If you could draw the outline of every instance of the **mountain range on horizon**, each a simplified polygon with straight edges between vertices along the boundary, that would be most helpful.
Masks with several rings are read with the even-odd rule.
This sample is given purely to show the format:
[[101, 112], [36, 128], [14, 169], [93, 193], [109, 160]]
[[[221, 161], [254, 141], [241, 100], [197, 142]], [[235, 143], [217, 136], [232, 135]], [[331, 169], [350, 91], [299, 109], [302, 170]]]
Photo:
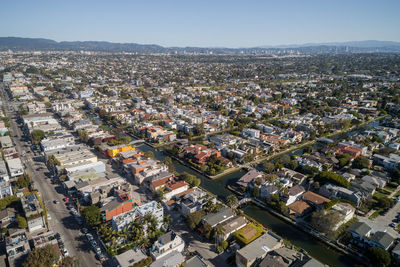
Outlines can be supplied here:
[[90, 51], [113, 52], [161, 53], [180, 53], [184, 52], [193, 53], [208, 53], [212, 52], [216, 54], [239, 54], [264, 53], [268, 51], [277, 51], [290, 49], [300, 53], [342, 53], [351, 52], [358, 53], [362, 52], [367, 53], [375, 52], [394, 53], [400, 53], [400, 42], [371, 40], [361, 41], [315, 43], [280, 45], [273, 46], [269, 45], [254, 47], [235, 48], [223, 47], [165, 47], [160, 45], [152, 44], [124, 43], [116, 43], [104, 41], [64, 41], [58, 42], [50, 39], [40, 38], [6, 37], [0, 37], [0, 51], [5, 51], [9, 50], [18, 51], [49, 51], [53, 50], [60, 51]]

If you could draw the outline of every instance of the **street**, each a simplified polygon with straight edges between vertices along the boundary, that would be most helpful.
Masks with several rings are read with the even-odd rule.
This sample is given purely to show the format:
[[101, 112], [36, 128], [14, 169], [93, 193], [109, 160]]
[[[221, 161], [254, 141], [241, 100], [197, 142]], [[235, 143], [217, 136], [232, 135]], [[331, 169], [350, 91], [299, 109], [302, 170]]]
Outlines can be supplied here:
[[[49, 221], [49, 229], [56, 233], [60, 234], [67, 250], [70, 256], [78, 257], [81, 266], [101, 266], [101, 263], [96, 259], [91, 247], [85, 236], [80, 231], [80, 227], [75, 220], [66, 207], [63, 200], [64, 194], [64, 190], [60, 184], [50, 185], [50, 174], [45, 164], [42, 156], [35, 156], [31, 153], [22, 153], [30, 148], [23, 147], [29, 145], [21, 139], [23, 135], [17, 123], [12, 109], [10, 109], [10, 100], [4, 90], [1, 91], [3, 102], [7, 114], [10, 118], [11, 129], [14, 143], [17, 150], [21, 156], [21, 159], [25, 166], [25, 170], [34, 182], [35, 188], [39, 191], [47, 210], [51, 217]], [[59, 200], [58, 204], [53, 203], [54, 200]]]

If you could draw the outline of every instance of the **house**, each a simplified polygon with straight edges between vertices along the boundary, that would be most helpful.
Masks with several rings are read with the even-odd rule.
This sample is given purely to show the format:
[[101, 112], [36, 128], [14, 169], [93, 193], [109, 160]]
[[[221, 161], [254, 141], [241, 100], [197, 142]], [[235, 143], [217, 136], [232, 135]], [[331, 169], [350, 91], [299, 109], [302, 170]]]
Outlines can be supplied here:
[[330, 200], [322, 196], [310, 191], [306, 191], [308, 192], [303, 193], [301, 198], [309, 204], [318, 210], [321, 210], [326, 204], [330, 202]]
[[31, 239], [33, 243], [33, 247], [35, 248], [39, 248], [48, 245], [46, 244], [58, 245], [58, 242], [56, 238], [56, 234], [52, 231], [48, 231], [48, 232], [41, 233], [34, 235], [31, 236]]
[[14, 147], [14, 145], [11, 138], [9, 137], [11, 136], [0, 136], [0, 142], [1, 148], [5, 149], [8, 148]]
[[351, 220], [354, 216], [355, 212], [355, 209], [351, 204], [347, 203], [337, 203], [330, 209], [337, 212], [343, 216], [343, 217], [334, 228], [333, 230], [337, 230], [339, 227], [340, 226], [346, 223]]
[[232, 234], [237, 231], [244, 227], [248, 224], [247, 220], [242, 216], [235, 216], [218, 225], [217, 228], [219, 227], [223, 227], [224, 231], [224, 233], [223, 234], [216, 237], [217, 239], [217, 241], [221, 242], [228, 239], [231, 235]]
[[5, 180], [1, 181], [0, 182], [0, 199], [8, 196], [13, 195], [13, 190], [10, 182], [8, 181], [3, 181]]
[[345, 199], [350, 201], [354, 203], [358, 206], [360, 205], [362, 200], [363, 200], [362, 194], [358, 192], [355, 192], [346, 188], [335, 185], [328, 183], [327, 183], [322, 186], [321, 186], [319, 190], [319, 194], [326, 197], [330, 199], [338, 198], [339, 199]]
[[307, 214], [312, 211], [312, 206], [310, 205], [305, 201], [301, 200], [298, 200], [292, 203], [293, 204], [288, 205], [289, 211], [290, 214], [295, 216], [296, 217], [301, 217]]
[[260, 130], [252, 129], [244, 129], [243, 132], [244, 135], [247, 136], [251, 137], [252, 138], [260, 138]]
[[265, 176], [264, 175], [263, 172], [258, 171], [255, 169], [251, 169], [236, 182], [238, 185], [245, 189], [257, 178], [261, 178]]
[[300, 198], [300, 197], [305, 191], [305, 190], [302, 186], [298, 185], [294, 185], [296, 186], [291, 187], [288, 191], [283, 197], [283, 201], [285, 202], [287, 206], [293, 203]]
[[0, 159], [0, 181], [9, 181], [9, 176], [8, 171], [6, 165], [4, 161]]
[[10, 224], [16, 220], [16, 212], [14, 208], [6, 208], [0, 211], [0, 227], [2, 228], [6, 227]]
[[113, 230], [120, 231], [129, 226], [129, 224], [133, 222], [137, 217], [137, 213], [136, 209], [133, 209], [128, 211], [112, 217], [112, 226]]
[[38, 216], [40, 217], [33, 218], [29, 218], [27, 219], [28, 229], [30, 233], [32, 233], [40, 230], [43, 231], [47, 230], [46, 226], [46, 222], [44, 217], [42, 216]]
[[173, 251], [173, 252], [166, 255], [165, 256], [158, 259], [151, 264], [150, 267], [177, 267], [181, 266], [182, 263], [184, 263], [185, 259], [181, 252]]
[[360, 221], [352, 224], [347, 230], [351, 233], [353, 238], [352, 242], [359, 246], [363, 247], [370, 246], [375, 246], [380, 247], [386, 250], [388, 250], [393, 243], [394, 239], [391, 235], [386, 232], [386, 229], [382, 229], [370, 221]]
[[375, 164], [380, 165], [387, 169], [388, 170], [396, 170], [400, 163], [400, 156], [396, 154], [390, 153], [388, 157], [382, 155], [376, 154], [373, 155], [373, 160]]
[[273, 195], [278, 194], [279, 190], [277, 186], [273, 184], [271, 184], [267, 182], [265, 182], [265, 183], [261, 185], [260, 190], [260, 195], [261, 199], [269, 198]]
[[21, 203], [24, 214], [27, 219], [33, 215], [37, 215], [42, 213], [44, 211], [43, 210], [37, 197], [35, 194], [28, 194], [30, 195], [25, 195], [20, 198]]
[[147, 258], [147, 256], [142, 249], [138, 248], [133, 248], [121, 254], [114, 256], [113, 259], [115, 266], [126, 267], [130, 267], [143, 260]]
[[185, 263], [185, 267], [207, 267], [211, 266], [201, 257], [202, 256], [196, 255], [186, 261]]
[[208, 199], [206, 196], [207, 194], [202, 190], [196, 187], [193, 190], [184, 195], [181, 199], [180, 204], [180, 208], [182, 215], [186, 217], [191, 213], [201, 210], [206, 203], [207, 203]]
[[392, 256], [396, 263], [399, 264], [400, 262], [400, 243], [399, 243], [393, 248], [392, 252]]
[[164, 213], [163, 206], [159, 203], [155, 201], [150, 201], [152, 202], [149, 202], [137, 207], [137, 213], [139, 217], [143, 217], [147, 214], [151, 214], [154, 218], [155, 217], [158, 222], [158, 227], [161, 227], [163, 221]]
[[132, 197], [129, 195], [122, 195], [124, 196], [119, 196], [114, 199], [101, 207], [100, 209], [102, 221], [108, 221], [112, 220], [113, 217], [125, 212], [132, 210], [133, 206]]
[[217, 213], [210, 213], [203, 217], [202, 221], [204, 225], [208, 224], [209, 225], [213, 228], [219, 224], [220, 224], [226, 221], [235, 216], [235, 213], [230, 209], [226, 207], [222, 207]]
[[14, 228], [9, 230], [9, 234], [6, 238], [6, 249], [7, 257], [10, 267], [16, 267], [21, 266], [24, 261], [26, 257], [30, 252], [31, 251], [25, 229], [16, 229]]
[[169, 182], [165, 185], [164, 192], [165, 201], [167, 201], [171, 199], [172, 197], [188, 190], [189, 189], [189, 185], [187, 182], [183, 181], [177, 181], [173, 180]]
[[117, 156], [121, 152], [132, 150], [136, 150], [134, 149], [136, 148], [130, 145], [118, 145], [110, 147], [107, 150], [107, 155], [112, 158]]
[[366, 175], [361, 178], [362, 181], [367, 182], [379, 188], [382, 188], [386, 186], [387, 180], [384, 179], [380, 177], [370, 175]]
[[161, 236], [155, 241], [151, 247], [150, 252], [151, 257], [155, 260], [157, 260], [161, 258], [174, 251], [178, 252], [182, 252], [185, 246], [185, 244], [182, 238], [177, 234], [173, 231], [169, 231]]
[[9, 173], [11, 178], [19, 176], [24, 174], [24, 170], [23, 165], [20, 159], [18, 158], [12, 158], [14, 159], [10, 159], [6, 160], [7, 165], [8, 167]]
[[266, 256], [268, 252], [275, 250], [283, 246], [283, 241], [281, 238], [270, 232], [266, 232], [266, 233], [247, 245], [236, 252], [236, 265], [239, 267], [249, 267], [262, 259]]

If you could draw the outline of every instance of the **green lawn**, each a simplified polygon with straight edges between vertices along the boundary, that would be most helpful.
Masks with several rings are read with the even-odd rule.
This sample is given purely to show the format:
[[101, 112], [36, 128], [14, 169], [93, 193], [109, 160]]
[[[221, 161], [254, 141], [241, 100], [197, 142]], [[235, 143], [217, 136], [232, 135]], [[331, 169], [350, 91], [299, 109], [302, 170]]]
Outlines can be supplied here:
[[379, 199], [383, 197], [387, 197], [388, 196], [380, 192], [376, 191], [373, 196], [374, 198]]
[[383, 189], [391, 193], [397, 188], [395, 188], [389, 186], [385, 186]]
[[[244, 246], [248, 244], [263, 234], [265, 231], [262, 225], [256, 225], [252, 223], [251, 223], [237, 231], [233, 234], [235, 236], [234, 237], [241, 246]], [[246, 238], [244, 234], [252, 228], [256, 230], [255, 234], [250, 237]]]
[[384, 210], [383, 209], [379, 209], [375, 211], [369, 218], [369, 219], [373, 219], [379, 216]]

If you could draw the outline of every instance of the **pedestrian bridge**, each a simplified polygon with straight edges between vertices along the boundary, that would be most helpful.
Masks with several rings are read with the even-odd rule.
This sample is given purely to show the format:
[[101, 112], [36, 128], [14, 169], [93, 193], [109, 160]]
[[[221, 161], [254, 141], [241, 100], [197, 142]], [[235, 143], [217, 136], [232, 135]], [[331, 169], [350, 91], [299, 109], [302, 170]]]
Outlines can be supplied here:
[[141, 140], [135, 140], [129, 143], [132, 145], [144, 143], [146, 141], [143, 139], [139, 139]]
[[253, 199], [249, 198], [245, 198], [241, 199], [238, 203], [238, 207], [239, 206], [246, 203], [251, 201]]

